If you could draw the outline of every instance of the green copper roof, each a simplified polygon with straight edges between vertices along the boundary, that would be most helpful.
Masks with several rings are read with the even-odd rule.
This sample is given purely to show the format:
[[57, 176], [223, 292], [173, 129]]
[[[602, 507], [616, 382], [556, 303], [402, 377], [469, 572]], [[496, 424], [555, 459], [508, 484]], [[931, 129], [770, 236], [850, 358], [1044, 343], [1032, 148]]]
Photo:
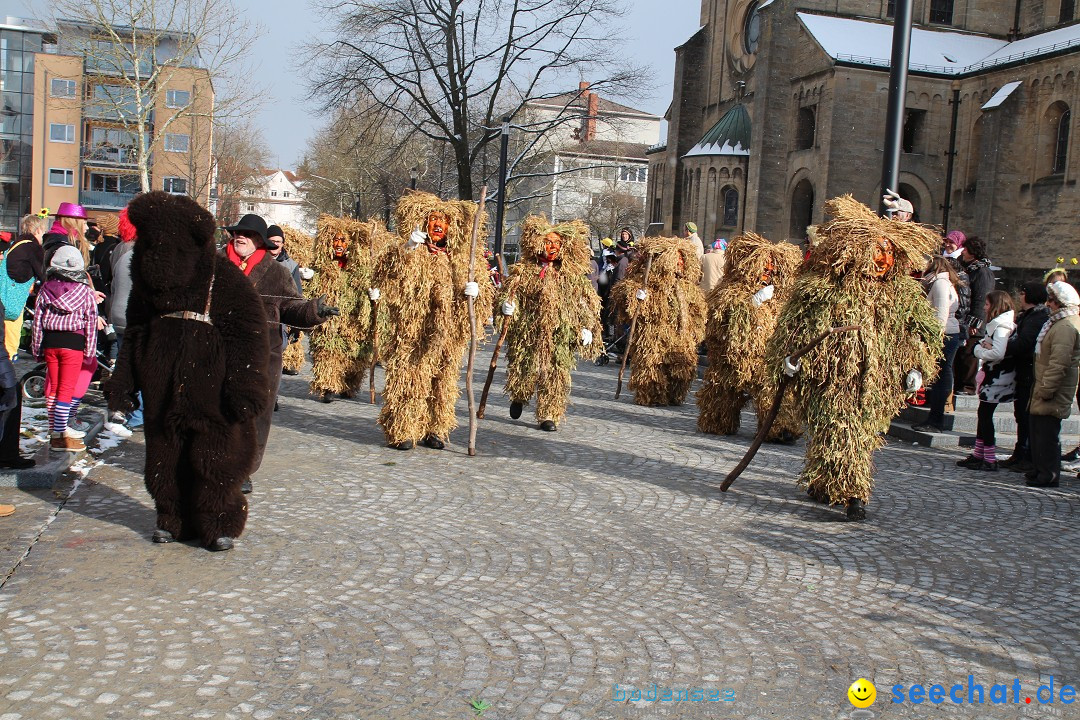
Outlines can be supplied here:
[[721, 118], [684, 157], [708, 155], [749, 155], [751, 124], [749, 114], [743, 104], [737, 104], [724, 114]]

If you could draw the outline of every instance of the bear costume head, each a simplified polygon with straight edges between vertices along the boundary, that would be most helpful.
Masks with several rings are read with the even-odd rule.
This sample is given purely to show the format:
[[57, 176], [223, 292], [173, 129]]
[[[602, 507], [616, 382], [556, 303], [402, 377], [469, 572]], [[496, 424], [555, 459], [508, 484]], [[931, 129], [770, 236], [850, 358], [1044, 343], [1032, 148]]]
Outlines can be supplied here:
[[151, 298], [156, 308], [161, 311], [190, 310], [202, 312], [205, 307], [216, 254], [214, 217], [189, 197], [155, 191], [140, 195], [128, 205], [127, 215], [137, 234], [132, 259], [132, 283], [141, 288], [146, 297]]

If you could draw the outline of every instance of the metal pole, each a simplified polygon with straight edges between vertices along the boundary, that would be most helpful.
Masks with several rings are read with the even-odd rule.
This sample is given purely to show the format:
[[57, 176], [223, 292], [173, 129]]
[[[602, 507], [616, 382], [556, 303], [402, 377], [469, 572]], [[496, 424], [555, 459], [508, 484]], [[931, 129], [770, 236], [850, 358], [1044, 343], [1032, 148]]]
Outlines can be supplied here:
[[510, 117], [505, 115], [502, 119], [500, 150], [499, 178], [494, 247], [495, 256], [502, 256], [504, 213], [505, 215], [505, 200], [508, 157], [508, 143], [510, 131]]
[[953, 88], [951, 123], [947, 166], [945, 182], [945, 193], [943, 205], [942, 226], [945, 231], [949, 232], [949, 218], [951, 207], [951, 199], [954, 165], [956, 154], [956, 142], [960, 96], [959, 82], [954, 81]]
[[[890, 189], [898, 192], [898, 184], [905, 110], [905, 106], [913, 10], [911, 0], [896, 0], [890, 72], [890, 84], [886, 122], [886, 129], [881, 186], [882, 194]], [[885, 210], [882, 202], [881, 210], [884, 214]]]

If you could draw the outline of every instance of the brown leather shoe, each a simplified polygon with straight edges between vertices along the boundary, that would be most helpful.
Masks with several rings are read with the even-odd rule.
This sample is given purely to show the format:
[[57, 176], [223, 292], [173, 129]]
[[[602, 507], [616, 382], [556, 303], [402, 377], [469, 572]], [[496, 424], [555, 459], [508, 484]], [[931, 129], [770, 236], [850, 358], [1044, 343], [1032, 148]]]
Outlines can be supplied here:
[[54, 435], [50, 440], [50, 449], [59, 451], [74, 452], [78, 452], [86, 450], [86, 446], [81, 439], [69, 437], [65, 435]]

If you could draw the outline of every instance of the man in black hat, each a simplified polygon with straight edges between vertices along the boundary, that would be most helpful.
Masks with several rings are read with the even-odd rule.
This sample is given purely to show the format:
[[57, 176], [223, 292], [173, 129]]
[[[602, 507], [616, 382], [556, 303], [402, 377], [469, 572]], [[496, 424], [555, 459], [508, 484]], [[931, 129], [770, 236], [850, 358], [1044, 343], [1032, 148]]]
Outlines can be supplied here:
[[[270, 355], [268, 368], [271, 396], [276, 398], [282, 370], [282, 355], [285, 335], [282, 324], [300, 328], [310, 328], [322, 323], [329, 317], [340, 314], [339, 308], [325, 305], [325, 295], [308, 301], [302, 298], [290, 273], [285, 266], [277, 262], [269, 251], [266, 223], [259, 215], [247, 214], [235, 225], [225, 228], [232, 236], [226, 247], [226, 257], [244, 272], [260, 295], [268, 322], [273, 326], [270, 331]], [[257, 437], [257, 460], [253, 472], [260, 467], [272, 420], [273, 405], [269, 405], [256, 421]], [[250, 481], [246, 481], [243, 491], [251, 492]]]

